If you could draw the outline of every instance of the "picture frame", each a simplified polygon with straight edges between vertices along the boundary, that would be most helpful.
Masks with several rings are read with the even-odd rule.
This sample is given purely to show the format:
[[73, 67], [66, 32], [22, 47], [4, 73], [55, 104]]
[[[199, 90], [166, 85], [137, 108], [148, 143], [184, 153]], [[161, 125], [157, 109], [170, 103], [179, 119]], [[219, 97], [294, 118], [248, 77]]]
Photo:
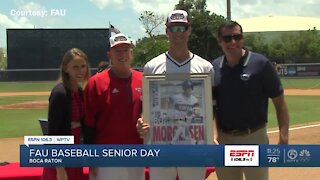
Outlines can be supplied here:
[[150, 125], [149, 131], [144, 140], [144, 144], [213, 144], [213, 120], [212, 97], [211, 74], [207, 73], [199, 73], [195, 74], [149, 74], [143, 76], [143, 120]]

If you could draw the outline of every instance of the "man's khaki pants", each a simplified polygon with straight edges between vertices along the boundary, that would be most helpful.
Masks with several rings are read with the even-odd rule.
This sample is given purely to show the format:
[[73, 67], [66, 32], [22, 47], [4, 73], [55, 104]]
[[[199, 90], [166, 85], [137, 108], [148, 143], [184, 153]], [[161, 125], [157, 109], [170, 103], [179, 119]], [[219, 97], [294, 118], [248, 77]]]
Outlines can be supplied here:
[[[219, 180], [243, 180], [244, 178], [247, 180], [268, 180], [268, 168], [246, 167], [225, 167], [221, 168], [217, 167], [216, 169], [216, 173]], [[264, 127], [251, 134], [236, 136], [219, 132], [218, 140], [220, 144], [244, 144], [248, 145], [267, 144], [269, 143], [266, 127]]]

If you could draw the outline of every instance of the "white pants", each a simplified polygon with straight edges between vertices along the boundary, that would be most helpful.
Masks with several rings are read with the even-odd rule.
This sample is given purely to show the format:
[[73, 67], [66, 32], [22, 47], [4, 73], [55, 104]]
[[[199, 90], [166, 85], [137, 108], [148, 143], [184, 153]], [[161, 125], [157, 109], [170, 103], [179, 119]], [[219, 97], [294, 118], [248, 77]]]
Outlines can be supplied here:
[[206, 167], [153, 167], [151, 168], [150, 169], [150, 180], [175, 180], [176, 178], [177, 173], [179, 177], [179, 180], [203, 180], [205, 179], [206, 171]]
[[145, 176], [144, 168], [142, 167], [97, 167], [97, 174], [98, 175], [94, 176], [90, 173], [89, 179], [92, 180], [144, 180]]

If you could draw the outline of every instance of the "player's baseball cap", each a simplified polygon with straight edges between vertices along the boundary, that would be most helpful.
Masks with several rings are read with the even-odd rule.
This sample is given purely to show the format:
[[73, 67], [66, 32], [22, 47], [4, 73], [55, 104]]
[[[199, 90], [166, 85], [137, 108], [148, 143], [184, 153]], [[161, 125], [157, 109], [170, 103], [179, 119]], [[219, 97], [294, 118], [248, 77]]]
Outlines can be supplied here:
[[120, 33], [118, 34], [112, 35], [109, 40], [110, 44], [110, 48], [111, 48], [120, 44], [128, 44], [132, 46], [132, 44], [130, 40], [126, 35]]
[[193, 90], [193, 84], [191, 80], [188, 80], [184, 81], [182, 85], [183, 89], [192, 88]]
[[190, 20], [188, 16], [188, 13], [186, 11], [182, 10], [175, 10], [171, 12], [170, 12], [167, 18], [166, 25], [166, 26], [170, 26], [175, 23], [180, 24], [188, 24], [188, 25], [190, 24]]

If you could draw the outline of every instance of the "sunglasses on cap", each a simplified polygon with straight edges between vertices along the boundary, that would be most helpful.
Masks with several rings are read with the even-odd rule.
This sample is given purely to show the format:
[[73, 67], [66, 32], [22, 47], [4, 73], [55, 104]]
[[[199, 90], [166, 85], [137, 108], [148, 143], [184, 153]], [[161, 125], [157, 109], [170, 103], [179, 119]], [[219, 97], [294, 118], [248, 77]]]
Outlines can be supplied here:
[[236, 34], [234, 35], [226, 35], [222, 36], [223, 41], [226, 42], [231, 42], [233, 40], [238, 41], [243, 39], [243, 35], [241, 34]]
[[174, 33], [177, 32], [184, 32], [188, 30], [189, 26], [180, 25], [178, 26], [173, 26], [169, 27], [169, 30]]

